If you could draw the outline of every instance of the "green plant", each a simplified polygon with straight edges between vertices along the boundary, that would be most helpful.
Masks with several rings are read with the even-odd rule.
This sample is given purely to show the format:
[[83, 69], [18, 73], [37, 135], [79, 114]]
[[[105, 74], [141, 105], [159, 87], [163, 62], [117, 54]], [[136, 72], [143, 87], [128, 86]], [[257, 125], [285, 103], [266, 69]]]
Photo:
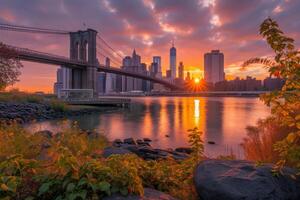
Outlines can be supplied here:
[[288, 128], [289, 132], [284, 139], [275, 143], [274, 147], [275, 151], [279, 153], [280, 158], [276, 166], [276, 170], [280, 169], [287, 164], [294, 166], [300, 169], [300, 52], [295, 48], [293, 39], [286, 36], [284, 34], [280, 29], [276, 21], [272, 20], [271, 18], [267, 18], [260, 26], [260, 33], [267, 41], [276, 54], [274, 60], [270, 61], [263, 59], [251, 59], [245, 62], [244, 66], [254, 63], [259, 63], [267, 66], [270, 76], [282, 77], [285, 81], [283, 88], [279, 91], [275, 91], [264, 95], [260, 98], [269, 106], [271, 106], [272, 116], [280, 126]]
[[[41, 199], [45, 200], [60, 199], [99, 199], [114, 193], [120, 193], [125, 196], [131, 194], [144, 195], [143, 187], [149, 187], [154, 188], [168, 193], [180, 199], [197, 199], [192, 179], [194, 168], [198, 161], [200, 161], [203, 154], [203, 146], [200, 133], [197, 128], [191, 130], [189, 135], [191, 144], [194, 151], [193, 156], [182, 161], [176, 161], [170, 158], [164, 160], [146, 161], [135, 155], [114, 155], [107, 158], [103, 158], [101, 152], [108, 143], [107, 139], [100, 134], [95, 137], [91, 137], [86, 133], [79, 129], [76, 123], [71, 127], [64, 129], [59, 133], [49, 138], [45, 136], [27, 132], [20, 126], [14, 123], [9, 124], [1, 124], [0, 129], [0, 144], [4, 149], [0, 148], [1, 155], [0, 166], [0, 198], [13, 199]], [[46, 143], [51, 147], [45, 149], [42, 144]], [[40, 159], [43, 153], [44, 158]]]
[[51, 107], [54, 111], [61, 112], [65, 112], [67, 109], [67, 107], [65, 103], [56, 99], [52, 99], [49, 103]]
[[202, 132], [196, 127], [193, 129], [188, 130], [189, 134], [189, 143], [193, 151], [192, 154], [193, 158], [197, 161], [201, 160], [203, 156], [204, 149], [203, 140], [201, 138]]

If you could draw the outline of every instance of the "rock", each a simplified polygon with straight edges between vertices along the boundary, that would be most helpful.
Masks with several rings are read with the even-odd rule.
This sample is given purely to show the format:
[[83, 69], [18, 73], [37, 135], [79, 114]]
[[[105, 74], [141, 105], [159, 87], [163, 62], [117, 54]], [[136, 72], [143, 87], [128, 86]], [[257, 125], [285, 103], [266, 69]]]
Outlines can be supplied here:
[[178, 152], [182, 153], [191, 154], [192, 153], [192, 149], [188, 147], [178, 147], [180, 148], [176, 148], [175, 151]]
[[158, 152], [151, 147], [147, 146], [141, 146], [139, 147], [138, 148], [139, 152], [142, 153], [146, 153], [157, 154]]
[[48, 130], [41, 130], [43, 131], [38, 131], [33, 134], [38, 134], [50, 139], [51, 138], [53, 137], [53, 132], [52, 132]]
[[177, 200], [177, 199], [169, 195], [159, 191], [149, 188], [145, 188], [144, 191], [144, 195], [143, 197], [135, 195], [123, 196], [119, 194], [113, 194], [113, 195], [108, 197], [104, 197], [103, 200]]
[[213, 141], [209, 141], [206, 143], [211, 144], [215, 144], [215, 142]]
[[143, 146], [151, 146], [149, 143], [144, 141], [140, 139], [137, 139], [136, 142], [138, 145]]
[[170, 136], [166, 134], [165, 137], [170, 137]]
[[113, 142], [113, 146], [120, 147], [123, 142], [119, 139], [115, 139]]
[[152, 142], [152, 140], [148, 138], [143, 138], [143, 141], [148, 143]]
[[285, 175], [273, 176], [271, 172], [273, 165], [268, 164], [257, 167], [253, 162], [237, 160], [206, 160], [199, 164], [196, 168], [194, 176], [194, 180], [199, 198], [203, 200], [228, 199], [233, 200], [251, 200], [264, 199], [293, 200], [300, 199], [300, 181], [292, 179], [290, 175], [292, 175], [296, 172], [290, 168], [283, 168], [283, 174]]
[[117, 154], [121, 154], [121, 155], [125, 154], [129, 154], [132, 153], [128, 150], [123, 148], [117, 147], [106, 147], [103, 151], [103, 156], [106, 158], [112, 155]]
[[132, 152], [133, 153], [139, 154], [138, 153], [138, 146], [134, 144], [130, 144], [124, 143], [123, 144], [122, 143], [120, 147], [128, 150]]
[[124, 138], [124, 143], [131, 144], [137, 145], [136, 144], [136, 143], [134, 139], [132, 138], [126, 138], [125, 140]]

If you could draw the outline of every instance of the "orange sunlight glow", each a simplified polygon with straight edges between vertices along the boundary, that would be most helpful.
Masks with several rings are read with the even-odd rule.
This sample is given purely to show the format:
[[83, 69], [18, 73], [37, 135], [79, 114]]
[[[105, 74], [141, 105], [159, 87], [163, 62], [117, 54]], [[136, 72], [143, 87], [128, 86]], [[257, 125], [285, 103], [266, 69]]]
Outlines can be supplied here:
[[200, 83], [200, 79], [199, 78], [195, 78], [194, 80], [195, 84], [199, 84]]

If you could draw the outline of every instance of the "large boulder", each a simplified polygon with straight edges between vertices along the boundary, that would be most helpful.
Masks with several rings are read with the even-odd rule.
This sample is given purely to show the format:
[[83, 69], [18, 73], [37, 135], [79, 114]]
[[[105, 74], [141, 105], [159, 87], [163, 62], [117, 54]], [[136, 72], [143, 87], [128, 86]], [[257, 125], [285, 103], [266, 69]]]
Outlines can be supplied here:
[[126, 140], [125, 138], [123, 142], [127, 144], [136, 145], [136, 143], [134, 139], [132, 138], [126, 138]]
[[199, 197], [203, 200], [227, 199], [232, 200], [256, 200], [261, 199], [284, 200], [295, 200], [300, 199], [300, 185], [299, 178], [297, 181], [290, 176], [296, 173], [290, 168], [283, 168], [283, 175], [275, 176], [271, 173], [272, 165], [268, 164], [257, 166], [252, 162], [237, 160], [206, 160], [199, 164], [196, 168], [194, 176], [194, 180]]
[[153, 189], [147, 188], [145, 188], [144, 191], [144, 195], [143, 197], [135, 195], [123, 196], [119, 194], [115, 194], [109, 197], [106, 197], [102, 199], [104, 200], [178, 200], [173, 197], [169, 195], [159, 191]]

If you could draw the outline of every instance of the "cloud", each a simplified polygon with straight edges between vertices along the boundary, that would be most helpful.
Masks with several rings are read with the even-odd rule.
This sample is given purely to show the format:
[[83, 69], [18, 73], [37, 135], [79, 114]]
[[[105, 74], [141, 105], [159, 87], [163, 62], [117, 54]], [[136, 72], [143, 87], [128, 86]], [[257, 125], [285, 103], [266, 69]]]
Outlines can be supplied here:
[[[241, 74], [238, 70], [238, 64], [251, 57], [272, 55], [272, 51], [258, 33], [259, 26], [264, 19], [269, 16], [276, 19], [286, 34], [294, 38], [298, 47], [300, 43], [300, 12], [300, 0], [294, 0], [188, 0], [130, 0], [126, 1], [112, 0], [27, 0], [0, 0], [0, 22], [73, 31], [89, 27], [97, 30], [100, 35], [113, 47], [126, 55], [131, 54], [133, 48], [137, 49], [144, 62], [151, 63], [153, 55], [162, 55], [163, 70], [169, 69], [169, 49], [173, 39], [177, 49], [178, 61], [184, 61], [185, 70], [198, 71], [203, 69], [203, 54], [213, 49], [219, 49], [225, 54], [225, 71], [232, 76]], [[17, 33], [4, 31], [0, 31], [0, 37], [2, 42], [56, 54], [68, 56], [69, 52], [69, 38], [65, 36]], [[19, 86], [26, 88], [33, 87], [34, 80], [27, 79], [29, 75], [38, 76], [41, 71], [32, 70], [32, 66], [38, 66], [39, 64], [26, 63]], [[55, 77], [55, 68], [51, 66], [43, 66], [44, 71], [49, 73], [49, 77]], [[266, 72], [257, 67], [248, 74], [261, 76]], [[49, 90], [52, 90], [52, 83], [49, 79], [44, 81], [49, 85]], [[100, 47], [104, 45], [99, 42]]]

